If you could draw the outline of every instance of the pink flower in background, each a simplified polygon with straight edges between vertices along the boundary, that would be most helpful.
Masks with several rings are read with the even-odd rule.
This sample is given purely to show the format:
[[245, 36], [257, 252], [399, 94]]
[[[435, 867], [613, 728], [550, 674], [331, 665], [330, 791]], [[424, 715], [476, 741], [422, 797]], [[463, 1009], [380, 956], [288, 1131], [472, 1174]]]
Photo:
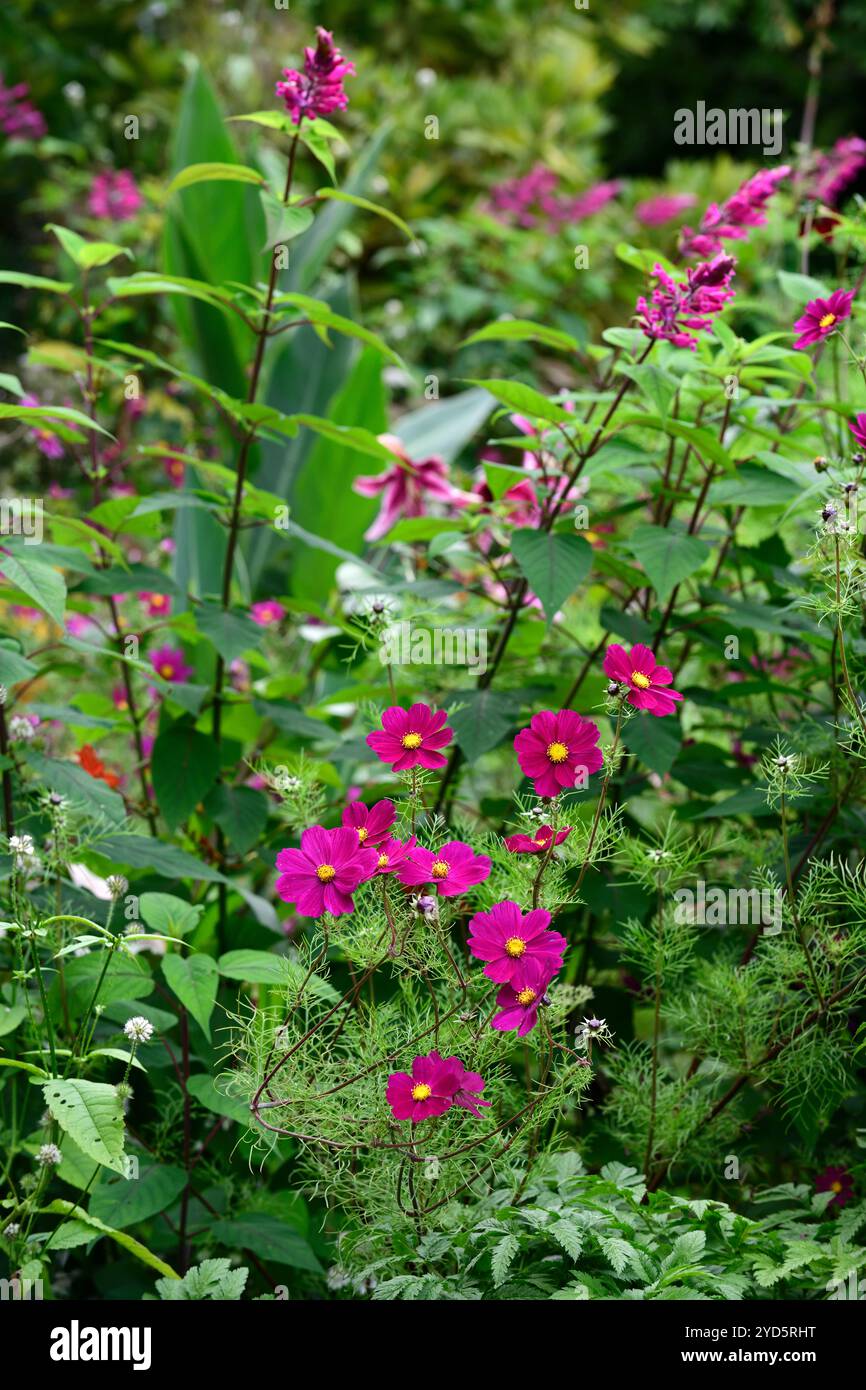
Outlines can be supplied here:
[[262, 627], [277, 625], [286, 615], [286, 608], [276, 600], [265, 600], [252, 604], [250, 611], [250, 615], [253, 621]]
[[567, 943], [562, 935], [549, 929], [552, 914], [542, 909], [534, 909], [524, 914], [516, 902], [508, 900], [494, 905], [489, 911], [476, 913], [469, 924], [468, 948], [474, 957], [486, 962], [483, 974], [498, 984], [511, 983], [517, 991], [522, 988], [530, 965], [541, 962], [551, 978], [561, 968]]
[[[39, 425], [30, 430], [30, 436], [35, 443], [40, 453], [51, 459], [58, 459], [64, 457], [64, 448], [60, 439], [48, 430]], [[19, 404], [27, 408], [40, 408], [41, 402], [34, 394], [25, 394], [20, 399]]]
[[123, 685], [118, 685], [113, 687], [112, 692], [112, 700], [115, 707], [118, 711], [123, 712], [127, 711], [129, 707], [126, 690]]
[[577, 221], [599, 212], [621, 192], [623, 184], [618, 179], [597, 183], [563, 205], [564, 220]]
[[559, 176], [541, 164], [536, 164], [527, 174], [504, 181], [491, 189], [488, 210], [501, 221], [511, 222], [523, 228], [541, 225], [552, 230], [566, 222], [577, 221], [598, 212], [620, 193], [622, 185], [619, 181], [610, 181], [597, 184], [570, 199], [555, 193]]
[[149, 659], [156, 674], [166, 681], [173, 682], [186, 682], [193, 674], [193, 668], [186, 663], [182, 651], [167, 646], [163, 646], [149, 655]]
[[60, 484], [56, 482], [50, 482], [48, 489], [48, 495], [54, 500], [69, 500], [73, 495], [73, 490], [69, 488], [65, 488]]
[[331, 33], [318, 26], [316, 47], [304, 48], [304, 73], [294, 69], [283, 69], [283, 80], [276, 82], [276, 95], [282, 98], [294, 124], [299, 125], [304, 118], [324, 117], [337, 110], [346, 109], [349, 99], [343, 88], [343, 78], [355, 74], [354, 64], [346, 61], [338, 48], [334, 45]]
[[445, 1113], [455, 1103], [462, 1105], [478, 1114], [475, 1105], [487, 1103], [475, 1101], [469, 1093], [477, 1093], [485, 1085], [479, 1075], [466, 1072], [458, 1057], [442, 1058], [438, 1051], [434, 1050], [425, 1056], [416, 1056], [412, 1064], [411, 1075], [404, 1072], [392, 1073], [388, 1079], [386, 1097], [396, 1120], [411, 1120], [414, 1124]]
[[417, 517], [425, 515], [427, 499], [435, 499], [453, 506], [465, 506], [468, 502], [476, 500], [473, 495], [456, 488], [448, 481], [448, 468], [444, 460], [435, 455], [416, 463], [411, 460], [399, 438], [386, 434], [378, 436], [380, 442], [395, 455], [395, 464], [378, 475], [357, 476], [351, 485], [355, 492], [366, 497], [382, 496], [380, 513], [364, 535], [367, 540], [379, 539], [402, 517]]
[[849, 429], [860, 448], [866, 448], [866, 413], [861, 412], [856, 415], [854, 422], [849, 422]]
[[521, 1038], [534, 1029], [538, 1020], [538, 1008], [547, 1001], [547, 990], [554, 975], [541, 959], [529, 963], [526, 967], [520, 987], [516, 989], [512, 982], [504, 984], [497, 994], [496, 1003], [500, 1011], [492, 1018], [490, 1026], [497, 1031], [516, 1031]]
[[585, 785], [587, 776], [599, 770], [604, 762], [598, 745], [599, 730], [596, 724], [584, 718], [574, 711], [566, 709], [558, 712], [543, 711], [533, 716], [529, 727], [520, 731], [513, 742], [522, 773], [534, 781], [537, 796], [552, 797], [565, 789]]
[[387, 839], [391, 828], [396, 820], [396, 810], [393, 802], [385, 798], [369, 808], [361, 801], [354, 801], [345, 807], [342, 813], [342, 825], [356, 829], [359, 843], [368, 847], [377, 847]]
[[730, 256], [720, 255], [710, 262], [704, 262], [688, 269], [686, 282], [675, 280], [657, 263], [653, 272], [656, 282], [649, 302], [643, 295], [637, 299], [636, 309], [639, 325], [646, 336], [652, 340], [664, 339], [679, 347], [696, 348], [698, 340], [690, 330], [712, 331], [712, 319], [736, 293], [728, 287], [737, 263]]
[[309, 917], [320, 917], [325, 910], [336, 916], [352, 913], [354, 909], [352, 894], [376, 872], [377, 851], [360, 846], [354, 830], [342, 827], [328, 830], [318, 825], [305, 830], [301, 837], [301, 848], [285, 848], [277, 854], [276, 866], [280, 873], [276, 883], [276, 893], [283, 901], [294, 904], [299, 915]]
[[124, 170], [109, 170], [95, 175], [93, 180], [88, 198], [88, 210], [93, 217], [116, 222], [131, 220], [140, 211], [144, 201], [131, 172]]
[[803, 314], [794, 324], [794, 328], [801, 333], [792, 346], [796, 349], [805, 348], [823, 340], [836, 330], [840, 322], [850, 316], [854, 292], [837, 289], [827, 298], [817, 298], [807, 304]]
[[644, 225], [650, 227], [662, 225], [675, 219], [698, 201], [696, 195], [691, 193], [682, 193], [678, 194], [658, 194], [637, 204], [634, 210], [636, 219]]
[[866, 164], [866, 141], [857, 136], [839, 138], [830, 152], [818, 154], [805, 191], [805, 197], [834, 208], [842, 192], [859, 174]]
[[85, 615], [74, 613], [67, 613], [65, 621], [65, 629], [70, 636], [77, 638], [85, 638], [97, 631], [96, 625], [92, 619]]
[[628, 653], [620, 644], [612, 644], [607, 648], [603, 665], [604, 671], [611, 679], [629, 687], [628, 702], [636, 708], [648, 710], [652, 714], [659, 717], [675, 713], [675, 703], [683, 699], [683, 694], [668, 688], [674, 678], [670, 669], [657, 664], [653, 653], [650, 648], [642, 644], [635, 644]]
[[383, 762], [392, 764], [394, 772], [401, 772], [419, 766], [429, 769], [437, 769], [445, 766], [447, 760], [439, 750], [451, 742], [453, 731], [446, 724], [447, 714], [443, 711], [434, 711], [425, 703], [415, 703], [408, 710], [395, 706], [390, 707], [382, 713], [383, 730], [369, 733], [365, 741]]
[[409, 854], [416, 846], [416, 840], [414, 834], [407, 841], [402, 842], [396, 838], [388, 836], [379, 844], [374, 847], [378, 857], [375, 876], [397, 872]]
[[166, 456], [163, 460], [163, 466], [167, 477], [174, 487], [182, 487], [185, 479], [185, 464], [182, 459]]
[[815, 1178], [815, 1189], [817, 1193], [833, 1191], [834, 1195], [827, 1207], [842, 1207], [854, 1197], [854, 1185], [852, 1176], [844, 1167], [831, 1165]]
[[160, 616], [167, 616], [171, 610], [171, 598], [166, 594], [150, 591], [140, 591], [137, 596], [140, 601], [146, 605], [148, 615], [153, 617]]
[[29, 86], [25, 83], [20, 83], [8, 88], [0, 79], [0, 130], [10, 138], [27, 139], [41, 139], [46, 133], [47, 127], [43, 116], [33, 105], [29, 99]]
[[790, 166], [784, 165], [772, 170], [760, 170], [748, 180], [723, 205], [711, 204], [704, 213], [697, 233], [687, 226], [682, 229], [680, 247], [683, 254], [689, 256], [712, 257], [723, 251], [724, 240], [741, 240], [747, 236], [749, 228], [765, 225], [767, 220], [766, 207], [778, 184], [791, 174]]
[[[512, 853], [528, 853], [536, 855], [545, 853], [550, 849], [553, 832], [552, 828], [548, 823], [540, 827], [535, 836], [531, 836], [521, 833], [506, 837], [504, 841], [506, 848]], [[555, 845], [562, 843], [571, 832], [571, 827], [566, 827], [556, 834]]]
[[398, 867], [397, 876], [404, 886], [416, 887], [429, 883], [435, 884], [440, 897], [454, 897], [488, 878], [491, 870], [491, 859], [485, 855], [476, 855], [469, 845], [461, 841], [450, 841], [435, 853], [418, 845], [412, 848], [404, 862]]

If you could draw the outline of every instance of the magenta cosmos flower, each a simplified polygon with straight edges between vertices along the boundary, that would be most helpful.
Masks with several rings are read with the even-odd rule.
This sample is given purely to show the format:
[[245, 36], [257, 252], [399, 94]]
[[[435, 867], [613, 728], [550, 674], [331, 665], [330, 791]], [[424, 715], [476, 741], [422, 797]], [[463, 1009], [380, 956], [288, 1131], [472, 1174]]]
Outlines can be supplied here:
[[433, 770], [446, 766], [446, 757], [439, 751], [451, 741], [454, 732], [446, 724], [447, 714], [443, 711], [434, 711], [425, 703], [415, 703], [408, 710], [393, 705], [382, 713], [383, 730], [369, 733], [366, 739], [367, 744], [383, 762], [392, 764], [394, 772], [402, 772], [418, 766]]
[[862, 448], [866, 448], [866, 413], [862, 412], [856, 415], [854, 422], [849, 422], [849, 429], [853, 435], [858, 445]]
[[[520, 833], [505, 838], [504, 842], [506, 847], [510, 852], [517, 853], [542, 854], [550, 850], [553, 830], [550, 825], [546, 824], [540, 827], [535, 836], [531, 836]], [[555, 846], [563, 842], [571, 832], [571, 827], [565, 827], [555, 835]]]
[[522, 1038], [536, 1026], [539, 1006], [548, 1002], [547, 991], [554, 975], [541, 959], [527, 963], [520, 986], [516, 987], [514, 981], [504, 984], [497, 994], [496, 1002], [500, 1011], [492, 1018], [490, 1026], [499, 1031], [515, 1031]]
[[599, 732], [597, 725], [567, 708], [559, 712], [543, 711], [532, 717], [529, 728], [521, 730], [513, 742], [520, 767], [524, 774], [534, 781], [535, 793], [540, 796], [553, 797], [564, 789], [584, 785], [588, 775], [599, 770], [604, 762], [598, 746]]
[[458, 1056], [442, 1058], [438, 1051], [434, 1050], [425, 1056], [416, 1056], [413, 1062], [411, 1075], [403, 1072], [391, 1074], [388, 1079], [386, 1095], [395, 1118], [399, 1121], [410, 1120], [414, 1123], [443, 1114], [455, 1104], [467, 1109], [477, 1117], [481, 1115], [478, 1106], [489, 1106], [490, 1102], [477, 1098], [484, 1087], [484, 1081], [478, 1073], [467, 1072]]
[[510, 983], [518, 990], [522, 988], [530, 965], [540, 962], [548, 972], [550, 979], [561, 967], [567, 942], [562, 935], [549, 929], [551, 914], [543, 909], [532, 909], [524, 915], [517, 903], [508, 900], [495, 905], [487, 912], [478, 912], [470, 921], [469, 951], [475, 958], [485, 961], [484, 974], [498, 984]]
[[149, 655], [149, 659], [156, 674], [166, 681], [175, 682], [186, 682], [193, 674], [193, 668], [186, 663], [182, 651], [164, 645]]
[[429, 883], [434, 884], [440, 896], [452, 897], [487, 879], [491, 871], [491, 861], [487, 855], [476, 855], [469, 845], [460, 841], [450, 841], [436, 853], [416, 845], [397, 869], [397, 876], [403, 885], [415, 887]]
[[402, 517], [419, 517], [425, 515], [427, 498], [436, 499], [458, 507], [478, 500], [474, 495], [454, 487], [448, 480], [448, 467], [444, 460], [436, 455], [415, 463], [409, 456], [401, 440], [395, 436], [385, 434], [378, 436], [380, 442], [395, 455], [395, 464], [379, 474], [356, 477], [352, 484], [353, 491], [368, 498], [383, 495], [379, 515], [365, 533], [365, 539], [375, 540], [384, 535]]
[[344, 59], [339, 49], [334, 45], [332, 33], [318, 26], [316, 47], [306, 47], [304, 51], [304, 71], [283, 69], [283, 81], [278, 81], [275, 88], [277, 96], [282, 98], [294, 124], [299, 125], [304, 118], [323, 117], [347, 107], [349, 98], [343, 89], [343, 78], [355, 74], [354, 65]]
[[345, 807], [342, 813], [342, 825], [354, 828], [357, 832], [359, 843], [368, 847], [376, 847], [385, 840], [396, 819], [396, 810], [393, 802], [384, 798], [369, 808], [361, 801], [355, 800]]
[[132, 219], [142, 207], [144, 201], [131, 172], [122, 170], [99, 173], [94, 177], [88, 199], [88, 211], [96, 218], [118, 222]]
[[265, 600], [252, 604], [250, 611], [250, 615], [254, 623], [262, 627], [268, 627], [278, 624], [285, 616], [286, 610], [282, 604], [275, 600]]
[[146, 605], [148, 616], [156, 617], [170, 615], [171, 601], [169, 595], [153, 591], [140, 591], [137, 596], [140, 601]]
[[398, 872], [401, 865], [406, 861], [407, 857], [416, 846], [416, 840], [414, 835], [404, 842], [394, 837], [388, 836], [380, 843], [373, 848], [378, 856], [375, 877]]
[[658, 717], [675, 713], [675, 703], [683, 698], [682, 694], [674, 690], [666, 689], [673, 681], [673, 674], [669, 668], [658, 665], [650, 648], [642, 644], [635, 644], [628, 653], [620, 644], [612, 644], [607, 650], [604, 660], [604, 671], [611, 679], [629, 687], [628, 702], [636, 708], [646, 710]]
[[800, 331], [800, 335], [793, 344], [795, 349], [805, 348], [823, 340], [835, 330], [841, 321], [850, 316], [854, 292], [838, 289], [826, 299], [818, 298], [808, 303], [802, 316], [795, 321], [794, 328]]
[[305, 830], [301, 837], [301, 848], [285, 848], [277, 854], [276, 865], [281, 874], [276, 883], [276, 893], [284, 902], [294, 903], [299, 916], [319, 917], [325, 910], [336, 916], [352, 913], [354, 909], [352, 895], [360, 885], [374, 874], [377, 866], [377, 851], [359, 846], [355, 831], [350, 828], [325, 829], [318, 825]]
[[842, 1207], [854, 1197], [854, 1188], [852, 1175], [843, 1167], [831, 1165], [815, 1178], [815, 1189], [817, 1193], [831, 1192], [835, 1195], [828, 1204], [829, 1207]]

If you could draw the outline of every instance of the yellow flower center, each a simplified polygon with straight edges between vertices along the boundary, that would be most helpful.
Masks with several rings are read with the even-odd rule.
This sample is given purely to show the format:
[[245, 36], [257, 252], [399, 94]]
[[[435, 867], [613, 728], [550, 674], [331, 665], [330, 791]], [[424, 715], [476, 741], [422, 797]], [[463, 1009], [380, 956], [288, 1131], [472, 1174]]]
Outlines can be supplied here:
[[421, 735], [416, 732], [408, 732], [402, 736], [401, 743], [403, 748], [409, 750], [417, 749], [421, 745], [422, 739]]
[[519, 958], [525, 953], [526, 947], [526, 943], [523, 939], [516, 937], [510, 937], [505, 944], [505, 950], [507, 955], [512, 958]]
[[368, 838], [368, 831], [366, 827], [359, 827], [358, 832], [359, 842], [362, 843]]
[[819, 327], [823, 329], [828, 328], [837, 321], [837, 317], [834, 313], [828, 312], [819, 320]]
[[434, 879], [443, 879], [447, 877], [450, 870], [448, 863], [442, 860], [435, 860], [431, 869], [431, 874]]
[[544, 846], [548, 844], [550, 837], [549, 835], [539, 834], [536, 838], [535, 843], [540, 846]]
[[159, 674], [166, 679], [170, 679], [174, 673], [174, 669], [173, 666], [167, 663], [163, 663], [160, 668]]
[[650, 687], [651, 683], [651, 679], [643, 673], [638, 671], [631, 672], [631, 683], [641, 689], [646, 689]]
[[831, 1185], [831, 1190], [835, 1193], [840, 1193], [842, 1190], [842, 1184], [839, 1180], [835, 1180]]
[[525, 1007], [531, 1005], [537, 997], [537, 993], [532, 988], [526, 987], [516, 994], [518, 1003]]
[[316, 875], [320, 882], [327, 883], [334, 879], [336, 872], [335, 868], [329, 864], [321, 864], [316, 871]]
[[156, 594], [151, 597], [151, 606], [154, 608], [161, 608], [165, 606], [166, 600], [164, 595]]
[[379, 855], [377, 867], [381, 869], [387, 867], [389, 862], [388, 855], [384, 853]]
[[431, 1088], [427, 1083], [419, 1083], [412, 1088], [411, 1096], [413, 1100], [421, 1102], [428, 1099], [432, 1093]]
[[566, 761], [568, 754], [568, 746], [560, 742], [553, 742], [548, 745], [546, 752], [548, 759], [555, 764], [560, 764]]

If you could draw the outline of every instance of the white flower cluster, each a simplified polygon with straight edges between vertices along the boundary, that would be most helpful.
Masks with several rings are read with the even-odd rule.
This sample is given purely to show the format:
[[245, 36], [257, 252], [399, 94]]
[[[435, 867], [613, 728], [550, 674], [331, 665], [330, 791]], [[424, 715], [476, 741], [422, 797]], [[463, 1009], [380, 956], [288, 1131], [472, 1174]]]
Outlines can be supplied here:
[[135, 1043], [145, 1043], [149, 1042], [154, 1032], [154, 1025], [142, 1016], [132, 1016], [124, 1025], [123, 1032], [128, 1039]]

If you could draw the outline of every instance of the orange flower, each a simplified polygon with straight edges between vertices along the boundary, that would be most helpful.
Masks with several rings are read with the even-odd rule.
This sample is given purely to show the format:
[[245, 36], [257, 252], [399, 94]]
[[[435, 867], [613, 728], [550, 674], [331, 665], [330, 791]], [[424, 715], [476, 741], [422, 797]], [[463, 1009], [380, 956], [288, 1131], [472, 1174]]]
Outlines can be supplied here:
[[79, 764], [91, 777], [105, 782], [110, 788], [114, 789], [118, 787], [120, 780], [119, 776], [107, 769], [91, 745], [84, 745], [78, 752], [77, 756]]

